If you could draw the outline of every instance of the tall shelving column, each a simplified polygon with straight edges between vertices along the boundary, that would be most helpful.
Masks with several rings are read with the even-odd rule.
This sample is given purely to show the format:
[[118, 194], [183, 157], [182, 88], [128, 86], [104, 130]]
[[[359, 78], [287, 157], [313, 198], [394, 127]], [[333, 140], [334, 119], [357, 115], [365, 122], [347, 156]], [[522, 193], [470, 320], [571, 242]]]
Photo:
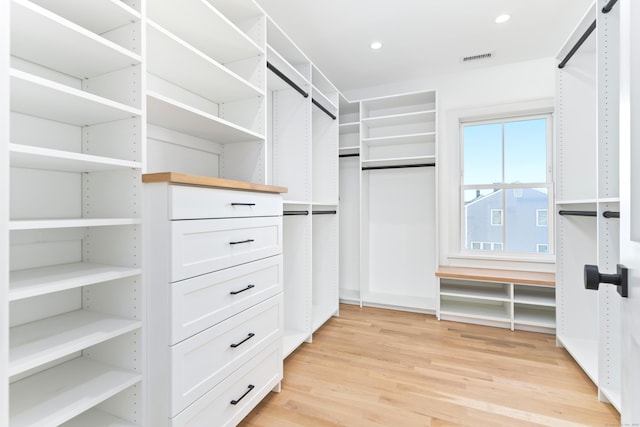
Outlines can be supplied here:
[[[0, 231], [3, 237], [0, 242], [0, 283], [4, 284], [0, 288], [0, 325], [8, 325], [9, 321], [8, 308], [8, 288], [5, 284], [9, 283], [9, 249], [6, 243], [8, 239], [9, 205], [9, 159], [8, 151], [9, 143], [9, 62], [10, 51], [9, 42], [9, 2], [1, 2], [0, 7], [0, 26], [2, 33], [0, 37], [0, 151], [0, 183]], [[0, 377], [3, 381], [0, 391], [0, 425], [8, 425], [8, 383], [7, 379], [8, 364], [9, 331], [7, 327], [0, 326]]]
[[361, 265], [360, 276], [363, 304], [390, 306], [435, 313], [437, 300], [436, 293], [436, 172], [436, 91], [427, 91], [360, 101], [360, 150], [361, 171], [360, 207]]
[[603, 286], [597, 292], [584, 289], [583, 270], [585, 264], [596, 264], [603, 273], [615, 272], [619, 259], [619, 220], [606, 213], [619, 211], [618, 130], [618, 112], [619, 16], [617, 7], [606, 13], [602, 9], [608, 2], [603, 0], [597, 2], [583, 19], [559, 54], [560, 60], [595, 21], [596, 29], [565, 66], [557, 71], [558, 92], [557, 101], [556, 169], [558, 178], [556, 184], [557, 205], [559, 212], [557, 227], [557, 338], [598, 387], [599, 399], [611, 402], [619, 411], [621, 403], [621, 353], [620, 297], [614, 288]]
[[[608, 0], [598, 0], [597, 19], [597, 107], [597, 155], [598, 161], [597, 204], [597, 249], [599, 270], [603, 272], [616, 272], [616, 267], [620, 262], [620, 219], [605, 216], [605, 212], [620, 212], [619, 185], [619, 89], [620, 56], [619, 49], [620, 27], [620, 7], [614, 7], [608, 14], [602, 11]], [[610, 402], [621, 412], [621, 354], [622, 348], [621, 325], [621, 297], [613, 286], [601, 286], [598, 292], [599, 341], [600, 345], [598, 382], [599, 398]]]
[[145, 86], [141, 23], [144, 6], [137, 2], [94, 0], [82, 2], [11, 0], [10, 9], [11, 64], [10, 73], [10, 109], [9, 246], [10, 272], [8, 296], [9, 331], [9, 398], [8, 423], [10, 427], [35, 425], [94, 426], [118, 425], [132, 426], [145, 424], [145, 412], [143, 379], [145, 366], [144, 289], [142, 277], [141, 218], [141, 173], [143, 168], [144, 110], [140, 89]]
[[339, 187], [338, 138], [339, 92], [333, 85], [316, 67], [312, 65], [312, 166], [311, 171], [312, 193], [312, 331], [314, 332], [331, 317], [338, 314], [339, 298], [339, 220], [338, 207]]
[[312, 263], [312, 163], [312, 88], [311, 84], [312, 70], [310, 61], [274, 22], [268, 18], [267, 25], [267, 47], [268, 79], [267, 86], [268, 108], [267, 135], [271, 164], [268, 184], [287, 187], [289, 191], [284, 195], [283, 231], [284, 299], [284, 321], [283, 356], [286, 357], [302, 343], [311, 340], [312, 330]]
[[360, 193], [360, 162], [359, 157], [360, 145], [360, 123], [359, 102], [350, 103], [341, 95], [339, 109], [339, 182], [340, 214], [339, 235], [340, 243], [339, 247], [340, 257], [340, 301], [355, 304], [361, 304], [360, 283], [359, 275], [360, 263], [359, 247], [360, 237], [360, 211], [359, 207]]
[[[579, 215], [567, 215], [562, 211], [595, 212], [597, 207], [597, 180], [596, 111], [596, 40], [592, 34], [564, 68], [556, 70], [558, 94], [556, 98], [556, 168], [556, 239], [557, 257], [556, 262], [557, 340], [571, 355], [593, 381], [598, 384], [598, 317], [593, 314], [597, 312], [597, 293], [585, 291], [583, 283], [583, 264], [595, 264], [597, 260], [597, 245], [596, 218]], [[559, 62], [595, 19], [596, 11], [593, 7], [585, 16], [559, 54]]]

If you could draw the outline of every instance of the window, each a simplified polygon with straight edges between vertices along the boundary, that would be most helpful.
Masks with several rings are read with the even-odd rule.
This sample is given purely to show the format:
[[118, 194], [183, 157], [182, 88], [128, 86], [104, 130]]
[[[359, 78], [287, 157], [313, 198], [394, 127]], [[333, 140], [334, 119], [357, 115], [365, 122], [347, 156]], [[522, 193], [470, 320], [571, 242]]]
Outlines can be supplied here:
[[491, 225], [496, 226], [502, 226], [503, 224], [503, 210], [501, 209], [491, 209]]
[[536, 226], [541, 227], [547, 227], [548, 225], [548, 221], [547, 216], [548, 218], [548, 210], [546, 209], [539, 209], [537, 210], [536, 211]]
[[482, 121], [462, 121], [460, 127], [462, 162], [461, 185], [462, 202], [461, 211], [462, 247], [471, 251], [502, 251], [510, 253], [548, 253], [552, 229], [548, 213], [552, 203], [551, 134], [551, 114], [543, 114]]
[[537, 244], [536, 247], [536, 251], [539, 253], [548, 253], [548, 244]]

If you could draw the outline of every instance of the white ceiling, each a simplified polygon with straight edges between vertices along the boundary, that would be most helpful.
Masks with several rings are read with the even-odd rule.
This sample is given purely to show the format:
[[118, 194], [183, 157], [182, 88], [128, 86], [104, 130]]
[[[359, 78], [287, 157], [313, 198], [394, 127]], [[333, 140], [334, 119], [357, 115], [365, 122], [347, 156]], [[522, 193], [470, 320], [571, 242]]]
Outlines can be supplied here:
[[[466, 69], [555, 56], [570, 34], [591, 5], [594, 0], [255, 0], [341, 92], [425, 78], [430, 76], [461, 71]], [[493, 59], [462, 63], [461, 57], [492, 52]], [[503, 24], [495, 24], [494, 19], [501, 13], [510, 13], [511, 19]], [[375, 51], [368, 47], [375, 39], [383, 43], [382, 49]]]

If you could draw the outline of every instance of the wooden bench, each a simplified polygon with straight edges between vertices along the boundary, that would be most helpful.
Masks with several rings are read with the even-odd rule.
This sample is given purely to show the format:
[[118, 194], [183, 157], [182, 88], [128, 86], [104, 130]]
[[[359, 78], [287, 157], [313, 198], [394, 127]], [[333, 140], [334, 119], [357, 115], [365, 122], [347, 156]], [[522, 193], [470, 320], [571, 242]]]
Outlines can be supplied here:
[[438, 294], [437, 317], [441, 320], [448, 320], [492, 326], [549, 333], [555, 333], [555, 273], [461, 267], [440, 266], [436, 273], [438, 280]]

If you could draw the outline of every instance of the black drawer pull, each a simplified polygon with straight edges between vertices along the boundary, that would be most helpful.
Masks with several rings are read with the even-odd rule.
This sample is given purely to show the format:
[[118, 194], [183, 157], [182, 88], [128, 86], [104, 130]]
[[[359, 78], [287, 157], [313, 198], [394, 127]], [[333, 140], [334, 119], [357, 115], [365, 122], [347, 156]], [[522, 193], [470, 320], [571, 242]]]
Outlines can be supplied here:
[[254, 206], [257, 204], [253, 203], [231, 203], [231, 206]]
[[256, 286], [251, 284], [246, 287], [246, 288], [236, 291], [231, 291], [230, 294], [232, 295], [236, 295], [248, 290], [249, 290], [255, 287]]
[[254, 242], [254, 239], [246, 239], [248, 240], [239, 241], [229, 242], [230, 245], [233, 245], [247, 243]]
[[249, 333], [247, 337], [243, 340], [238, 343], [231, 344], [230, 347], [232, 348], [236, 348], [238, 347], [256, 335], [253, 333]]
[[247, 394], [251, 392], [255, 387], [255, 386], [250, 384], [248, 387], [248, 389], [239, 399], [235, 400], [231, 400], [230, 404], [235, 405], [239, 403], [243, 398], [247, 396]]

